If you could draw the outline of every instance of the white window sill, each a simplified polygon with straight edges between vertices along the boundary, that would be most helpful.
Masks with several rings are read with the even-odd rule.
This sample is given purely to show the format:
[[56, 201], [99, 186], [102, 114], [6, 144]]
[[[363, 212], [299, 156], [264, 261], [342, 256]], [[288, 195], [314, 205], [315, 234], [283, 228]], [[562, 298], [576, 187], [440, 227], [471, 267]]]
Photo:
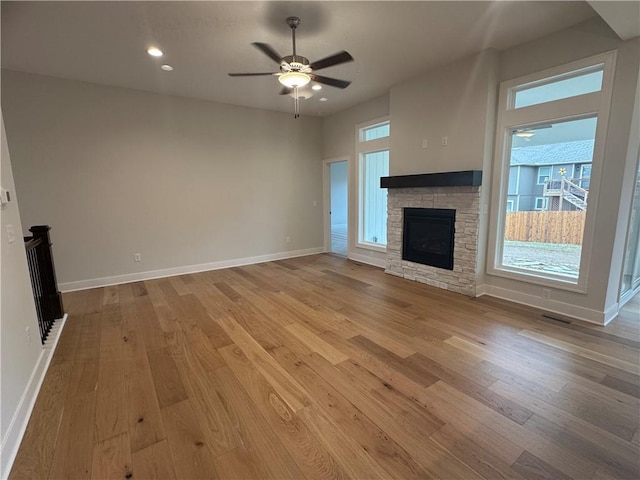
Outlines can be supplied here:
[[587, 293], [586, 285], [581, 284], [578, 278], [567, 277], [540, 272], [534, 272], [529, 270], [519, 269], [515, 267], [501, 266], [487, 268], [487, 274], [514, 280], [526, 283], [562, 290], [585, 294]]
[[356, 247], [359, 248], [370, 250], [378, 252], [386, 253], [387, 250], [386, 245], [377, 244], [365, 242], [359, 243], [361, 242], [357, 243], [356, 242]]

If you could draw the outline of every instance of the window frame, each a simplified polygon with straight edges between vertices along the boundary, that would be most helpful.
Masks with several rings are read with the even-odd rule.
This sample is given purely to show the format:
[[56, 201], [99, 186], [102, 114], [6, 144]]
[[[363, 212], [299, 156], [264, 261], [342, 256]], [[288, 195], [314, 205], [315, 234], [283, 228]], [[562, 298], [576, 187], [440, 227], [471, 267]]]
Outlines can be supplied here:
[[[545, 77], [525, 83], [518, 84], [517, 86], [511, 88], [509, 103], [509, 109], [519, 110], [520, 109], [554, 102], [583, 95], [588, 95], [591, 93], [600, 93], [604, 87], [604, 68], [600, 69], [600, 65], [604, 66], [604, 62], [599, 62], [587, 66], [583, 68], [572, 69], [568, 71]], [[601, 89], [596, 92], [592, 92], [571, 97], [566, 97], [559, 99], [538, 103], [520, 107], [515, 107], [516, 98], [516, 94], [523, 91], [552, 84], [561, 81], [568, 80], [599, 71], [603, 70], [603, 80]]]
[[[364, 225], [363, 221], [364, 213], [364, 163], [366, 154], [384, 151], [390, 152], [390, 141], [391, 129], [389, 116], [384, 116], [365, 122], [356, 125], [355, 137], [356, 143], [356, 156], [357, 160], [356, 164], [357, 216], [357, 233], [355, 245], [358, 248], [366, 249], [379, 252], [387, 252], [387, 238], [383, 244], [367, 242], [363, 240], [364, 236]], [[385, 137], [369, 140], [364, 140], [364, 131], [370, 128], [382, 125], [389, 124], [389, 135]]]
[[[544, 286], [586, 294], [594, 235], [601, 174], [603, 163], [617, 51], [610, 51], [542, 71], [505, 81], [500, 84], [498, 114], [496, 132], [494, 166], [492, 178], [492, 206], [490, 214], [489, 242], [486, 269], [487, 274]], [[505, 202], [507, 198], [512, 134], [515, 129], [530, 128], [565, 121], [577, 120], [596, 116], [597, 120], [590, 184], [589, 205], [586, 215], [578, 277], [534, 271], [502, 264], [506, 215]], [[517, 88], [563, 75], [567, 76], [576, 71], [593, 68], [603, 64], [603, 78], [602, 87], [600, 91], [514, 109], [514, 93]]]
[[[545, 185], [545, 182], [552, 179], [553, 171], [553, 170], [552, 166], [540, 166], [538, 167], [537, 178], [537, 185]], [[540, 183], [540, 178], [542, 175], [541, 173], [542, 169], [548, 169], [549, 173], [548, 175], [544, 175], [548, 178]]]
[[[511, 199], [508, 199], [506, 203], [506, 213], [511, 213], [515, 212], [514, 207], [515, 209], [515, 201]], [[509, 209], [509, 205], [511, 205], [511, 209]]]
[[[548, 206], [548, 197], [536, 197], [534, 203], [534, 210], [537, 211], [543, 211], [547, 210]], [[542, 200], [542, 206], [538, 206], [538, 200]]]

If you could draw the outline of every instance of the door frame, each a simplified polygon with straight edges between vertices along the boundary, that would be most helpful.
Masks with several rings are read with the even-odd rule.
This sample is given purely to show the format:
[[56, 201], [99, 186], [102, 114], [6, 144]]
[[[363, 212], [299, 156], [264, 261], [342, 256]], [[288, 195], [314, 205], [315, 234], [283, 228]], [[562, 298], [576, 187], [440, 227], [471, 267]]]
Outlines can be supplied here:
[[350, 155], [344, 155], [323, 160], [323, 223], [324, 245], [324, 252], [331, 253], [331, 218], [330, 214], [331, 206], [331, 201], [330, 164], [347, 161], [347, 257], [349, 256], [350, 250], [351, 224], [350, 198], [351, 196], [351, 173], [352, 161]]

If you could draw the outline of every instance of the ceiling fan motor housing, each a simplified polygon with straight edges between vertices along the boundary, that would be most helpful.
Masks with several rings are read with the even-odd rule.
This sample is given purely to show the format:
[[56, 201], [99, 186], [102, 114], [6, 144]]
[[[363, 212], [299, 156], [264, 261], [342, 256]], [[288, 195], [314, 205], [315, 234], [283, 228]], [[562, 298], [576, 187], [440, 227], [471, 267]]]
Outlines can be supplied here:
[[312, 71], [309, 67], [311, 62], [305, 57], [298, 55], [290, 55], [282, 58], [282, 61], [280, 65], [280, 69], [283, 73], [290, 71], [298, 71], [308, 73]]

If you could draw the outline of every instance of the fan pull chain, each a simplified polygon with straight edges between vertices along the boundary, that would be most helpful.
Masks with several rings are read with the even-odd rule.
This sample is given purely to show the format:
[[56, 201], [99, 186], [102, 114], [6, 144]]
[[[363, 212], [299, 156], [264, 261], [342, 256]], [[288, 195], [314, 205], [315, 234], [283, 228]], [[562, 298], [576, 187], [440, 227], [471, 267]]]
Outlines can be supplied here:
[[294, 118], [299, 118], [299, 102], [298, 87], [294, 85], [293, 89], [294, 97]]

